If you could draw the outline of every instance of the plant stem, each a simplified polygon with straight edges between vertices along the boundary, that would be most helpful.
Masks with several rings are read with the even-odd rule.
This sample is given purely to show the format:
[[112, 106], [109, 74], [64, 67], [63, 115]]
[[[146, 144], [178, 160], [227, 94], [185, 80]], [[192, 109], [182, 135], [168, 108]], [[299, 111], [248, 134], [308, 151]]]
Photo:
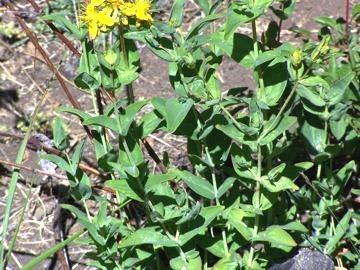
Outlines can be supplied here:
[[[328, 122], [326, 118], [324, 125], [324, 131], [325, 135], [324, 139], [322, 143], [324, 148], [325, 148], [328, 142], [328, 135], [327, 137], [328, 129]], [[316, 176], [318, 180], [321, 177], [322, 165], [323, 164], [319, 164], [317, 170], [317, 172]], [[325, 106], [325, 115], [328, 115], [328, 108], [329, 107]]]
[[[85, 54], [84, 56], [86, 71], [89, 74], [91, 74], [89, 61], [88, 52], [86, 49], [86, 46], [85, 39], [82, 43], [82, 53]], [[99, 91], [95, 89], [90, 89], [91, 96], [92, 102], [93, 107], [95, 115], [99, 115], [99, 110], [97, 104], [97, 99], [95, 95], [95, 91]], [[100, 131], [100, 136], [103, 147], [106, 152], [107, 150], [107, 144], [106, 139], [104, 135], [104, 128], [100, 128], [101, 132]]]
[[[218, 191], [216, 179], [214, 164], [210, 154], [207, 146], [205, 146], [205, 151], [209, 162], [211, 167], [212, 182], [214, 191], [216, 205], [219, 206], [220, 206], [220, 204], [218, 196]], [[228, 254], [228, 248], [226, 232], [223, 228], [222, 231], [222, 235], [224, 251], [225, 254], [224, 255]]]
[[[257, 175], [258, 179], [261, 179], [262, 161], [262, 156], [261, 147], [262, 146], [258, 145], [257, 162]], [[259, 227], [259, 216], [257, 213], [255, 216], [255, 220], [252, 237], [253, 238], [257, 236]], [[258, 192], [257, 201], [258, 199], [257, 205], [260, 205], [261, 188], [260, 181], [256, 181], [255, 192], [255, 193]], [[248, 261], [247, 263], [248, 267], [252, 267], [251, 266], [254, 254], [254, 244], [253, 241], [250, 250]]]
[[[119, 35], [121, 50], [123, 54], [124, 62], [127, 69], [129, 68], [129, 64], [128, 53], [126, 47], [125, 39], [124, 36], [123, 27], [120, 23], [119, 30]], [[129, 104], [134, 103], [135, 98], [134, 97], [134, 93], [132, 83], [131, 83], [127, 85], [126, 86], [126, 90]]]
[[219, 104], [220, 107], [230, 119], [231, 122], [241, 131], [242, 129], [238, 122], [237, 121], [224, 106], [220, 103]]
[[86, 213], [88, 219], [90, 223], [92, 223], [92, 219], [88, 208], [86, 202], [86, 201], [83, 197], [81, 200], [83, 203]]
[[271, 123], [269, 127], [263, 131], [263, 135], [259, 137], [258, 142], [265, 136], [270, 132], [271, 132], [274, 127], [278, 124], [279, 119], [281, 116], [286, 107], [292, 98], [294, 94], [296, 91], [298, 83], [296, 82], [293, 88], [283, 104], [275, 118]]
[[[254, 76], [256, 81], [257, 87], [259, 91], [257, 93], [261, 100], [265, 95], [265, 91], [264, 82], [262, 76], [262, 72], [260, 67], [256, 67], [254, 71]], [[254, 57], [254, 61], [259, 55], [259, 51], [257, 37], [256, 20], [253, 20], [252, 23], [252, 33], [253, 37]]]

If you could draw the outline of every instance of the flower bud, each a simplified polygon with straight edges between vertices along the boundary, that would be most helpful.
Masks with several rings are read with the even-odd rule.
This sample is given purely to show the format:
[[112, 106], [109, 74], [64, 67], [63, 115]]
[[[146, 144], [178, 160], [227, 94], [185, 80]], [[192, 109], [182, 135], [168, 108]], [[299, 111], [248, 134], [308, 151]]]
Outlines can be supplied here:
[[293, 53], [292, 55], [292, 59], [296, 65], [300, 64], [301, 60], [302, 60], [301, 57], [301, 53], [300, 51], [296, 49]]

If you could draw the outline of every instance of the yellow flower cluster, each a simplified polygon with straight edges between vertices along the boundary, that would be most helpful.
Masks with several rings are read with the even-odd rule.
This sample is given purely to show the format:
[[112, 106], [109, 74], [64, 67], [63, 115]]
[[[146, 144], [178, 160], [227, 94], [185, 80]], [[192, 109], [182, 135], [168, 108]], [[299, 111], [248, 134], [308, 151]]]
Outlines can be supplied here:
[[150, 10], [151, 4], [151, 0], [127, 0], [91, 0], [85, 6], [83, 15], [81, 16], [81, 20], [87, 23], [90, 37], [94, 39], [102, 32], [106, 32], [112, 27], [117, 24], [128, 25], [131, 18], [135, 19], [136, 25], [137, 27], [143, 22], [152, 22], [153, 20]]

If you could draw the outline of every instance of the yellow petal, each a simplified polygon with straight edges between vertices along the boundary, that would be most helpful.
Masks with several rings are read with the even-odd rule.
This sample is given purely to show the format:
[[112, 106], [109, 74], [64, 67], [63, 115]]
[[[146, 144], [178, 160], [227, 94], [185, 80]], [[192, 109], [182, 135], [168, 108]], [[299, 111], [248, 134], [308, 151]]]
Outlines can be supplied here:
[[91, 0], [91, 4], [95, 6], [99, 6], [103, 4], [105, 0]]
[[96, 21], [92, 21], [90, 22], [89, 23], [89, 27], [88, 25], [89, 33], [90, 37], [93, 39], [95, 39], [96, 38], [98, 33], [98, 28], [97, 23]]
[[121, 12], [127, 16], [135, 16], [136, 12], [136, 5], [132, 4], [134, 3], [124, 3], [121, 8]]
[[100, 23], [105, 25], [110, 26], [114, 25], [114, 21], [112, 17], [107, 14], [105, 13], [107, 12], [100, 12], [98, 15], [98, 19]]

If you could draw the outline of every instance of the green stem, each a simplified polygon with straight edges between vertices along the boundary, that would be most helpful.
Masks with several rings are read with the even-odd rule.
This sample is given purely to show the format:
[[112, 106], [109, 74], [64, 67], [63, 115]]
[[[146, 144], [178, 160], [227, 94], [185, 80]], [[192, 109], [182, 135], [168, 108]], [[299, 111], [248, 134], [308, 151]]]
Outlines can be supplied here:
[[[128, 52], [127, 51], [126, 46], [123, 29], [122, 25], [120, 23], [119, 30], [119, 35], [121, 50], [123, 54], [124, 62], [127, 69], [129, 68]], [[135, 99], [134, 94], [132, 83], [126, 85], [126, 90], [129, 104], [134, 103]]]
[[[145, 211], [148, 218], [150, 219], [150, 213], [149, 208], [153, 208], [152, 202], [149, 199], [146, 193], [145, 194], [145, 189], [143, 185], [138, 177], [136, 177], [137, 183], [141, 190], [144, 192], [145, 196], [144, 200], [145, 206]], [[122, 139], [122, 143], [126, 153], [132, 166], [136, 166], [134, 159], [126, 141], [123, 137]], [[178, 242], [178, 239], [172, 235], [166, 227], [165, 224], [160, 221], [160, 225], [165, 233], [170, 239], [175, 241]], [[183, 251], [180, 246], [177, 246], [177, 248], [187, 267], [186, 257], [185, 253]], [[114, 108], [117, 113], [118, 113], [116, 109], [117, 108]], [[118, 124], [120, 124], [119, 121], [118, 119]], [[116, 118], [119, 119], [119, 117]]]
[[[257, 164], [258, 170], [257, 175], [258, 179], [261, 179], [262, 161], [262, 156], [261, 147], [262, 146], [258, 145], [258, 160]], [[260, 217], [257, 213], [255, 216], [255, 221], [253, 231], [252, 238], [255, 238], [257, 236], [259, 227], [259, 217]], [[252, 242], [250, 250], [247, 264], [250, 269], [252, 262], [254, 254], [254, 243]], [[257, 201], [258, 199], [257, 205], [260, 205], [261, 188], [260, 181], [256, 181], [255, 193], [258, 192]]]
[[242, 128], [237, 121], [224, 106], [220, 103], [219, 104], [220, 108], [222, 109], [224, 113], [228, 116], [231, 122], [232, 122], [241, 132]]
[[[214, 164], [210, 154], [207, 146], [205, 146], [205, 151], [209, 162], [211, 167], [212, 182], [213, 186], [215, 199], [217, 207], [218, 206], [220, 206], [220, 204], [218, 196], [218, 191], [216, 179], [215, 170], [214, 171], [215, 164]], [[228, 248], [226, 232], [223, 228], [222, 231], [222, 235], [224, 251], [225, 254], [224, 255], [228, 254]]]
[[84, 198], [82, 199], [81, 200], [84, 206], [86, 213], [88, 219], [91, 224], [92, 222], [92, 218], [90, 214], [89, 210], [86, 203], [86, 201]]
[[258, 142], [270, 132], [271, 132], [273, 128], [275, 128], [283, 112], [290, 101], [295, 93], [297, 88], [298, 82], [296, 82], [293, 88], [280, 109], [274, 120], [273, 120], [268, 128], [264, 130], [263, 135], [259, 137]]
[[[328, 129], [328, 122], [326, 118], [324, 125], [324, 130], [325, 136], [323, 142], [323, 147], [327, 147], [326, 146], [328, 142], [328, 135], [327, 137]], [[316, 176], [318, 180], [319, 178], [320, 180], [322, 168], [322, 164], [319, 164], [317, 168], [317, 172]], [[325, 115], [328, 115], [328, 108], [329, 107], [325, 106]]]
[[[88, 52], [86, 49], [86, 44], [84, 40], [82, 43], [82, 53], [86, 55], [84, 57], [85, 63], [85, 65], [86, 71], [89, 75], [90, 73], [90, 68]], [[99, 115], [99, 110], [97, 104], [96, 96], [95, 95], [95, 91], [97, 91], [99, 90], [91, 89], [90, 90], [92, 100], [93, 110], [94, 108], [95, 115]], [[107, 152], [107, 144], [106, 139], [104, 135], [104, 130], [105, 129], [101, 128], [100, 136], [103, 147], [106, 152]]]
[[[257, 93], [260, 98], [263, 98], [265, 95], [265, 91], [264, 82], [262, 76], [262, 72], [259, 66], [254, 70], [254, 76], [256, 80], [257, 87], [259, 90]], [[257, 37], [256, 20], [253, 20], [252, 23], [252, 31], [253, 39], [254, 55], [254, 59], [256, 59], [259, 55], [259, 49], [258, 44]]]

